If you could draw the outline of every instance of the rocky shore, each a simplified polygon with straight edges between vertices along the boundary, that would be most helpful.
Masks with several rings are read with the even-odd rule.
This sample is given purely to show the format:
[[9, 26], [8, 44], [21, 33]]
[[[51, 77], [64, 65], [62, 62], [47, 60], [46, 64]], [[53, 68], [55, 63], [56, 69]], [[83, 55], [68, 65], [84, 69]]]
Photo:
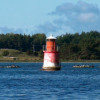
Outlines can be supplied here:
[[11, 65], [7, 66], [0, 66], [0, 68], [21, 68], [18, 66], [14, 65]]
[[76, 65], [72, 67], [76, 68], [94, 68], [94, 66], [92, 65]]

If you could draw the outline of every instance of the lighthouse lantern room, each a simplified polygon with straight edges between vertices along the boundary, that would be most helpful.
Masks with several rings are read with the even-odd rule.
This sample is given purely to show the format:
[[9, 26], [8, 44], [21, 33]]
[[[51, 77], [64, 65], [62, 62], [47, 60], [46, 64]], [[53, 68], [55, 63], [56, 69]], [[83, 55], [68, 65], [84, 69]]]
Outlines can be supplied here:
[[47, 37], [46, 42], [46, 47], [44, 51], [43, 50], [44, 54], [44, 60], [42, 69], [45, 70], [60, 70], [61, 68], [59, 60], [59, 54], [58, 49], [56, 45], [56, 41], [55, 43], [56, 38], [55, 37], [54, 38], [52, 34], [50, 37]]

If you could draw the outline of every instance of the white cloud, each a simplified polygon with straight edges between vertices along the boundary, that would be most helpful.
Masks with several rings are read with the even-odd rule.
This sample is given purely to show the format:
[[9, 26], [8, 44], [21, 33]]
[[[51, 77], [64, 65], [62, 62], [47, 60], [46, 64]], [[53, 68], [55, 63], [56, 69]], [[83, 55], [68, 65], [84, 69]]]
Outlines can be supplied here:
[[0, 27], [0, 33], [24, 33], [25, 31], [23, 29], [19, 28], [17, 29], [5, 27]]
[[[97, 5], [93, 4], [91, 4], [81, 1], [77, 2], [76, 4], [70, 3], [65, 3], [56, 7], [55, 11], [51, 12], [51, 15], [49, 14], [51, 16], [57, 16], [57, 19], [55, 19], [51, 22], [47, 21], [49, 22], [42, 25], [38, 25], [40, 26], [36, 28], [38, 29], [39, 27], [40, 31], [42, 30], [47, 33], [50, 32], [56, 33], [57, 36], [57, 33], [61, 33], [60, 34], [68, 32], [68, 33], [75, 32], [89, 31], [94, 30], [100, 31], [100, 26], [99, 28], [100, 19], [99, 21], [100, 15], [100, 10]], [[50, 23], [52, 24], [49, 24]]]
[[42, 33], [48, 33], [54, 31], [52, 32], [56, 32], [58, 28], [57, 26], [50, 22], [46, 22], [45, 24], [37, 26], [36, 31], [35, 29], [35, 33], [39, 33], [37, 32]]
[[93, 22], [98, 19], [97, 15], [93, 13], [81, 13], [78, 18], [79, 18], [80, 21], [87, 22]]
[[56, 35], [56, 36], [60, 34], [63, 34], [67, 32], [68, 33], [73, 33], [77, 32], [88, 31], [95, 30], [100, 31], [100, 19], [99, 21], [100, 15], [100, 10], [97, 5], [89, 3], [84, 2], [80, 0], [80, 1], [75, 4], [71, 3], [67, 3], [69, 2], [60, 5], [56, 7], [56, 8], [53, 12], [49, 12], [49, 17], [51, 16], [51, 17], [53, 21], [49, 21], [49, 18], [48, 21], [46, 22], [43, 23], [45, 24], [41, 24], [35, 27], [28, 28], [28, 30], [17, 28], [19, 29], [4, 27], [0, 27], [0, 33], [7, 33], [11, 32], [20, 33], [46, 33], [48, 35], [50, 33], [52, 33]]

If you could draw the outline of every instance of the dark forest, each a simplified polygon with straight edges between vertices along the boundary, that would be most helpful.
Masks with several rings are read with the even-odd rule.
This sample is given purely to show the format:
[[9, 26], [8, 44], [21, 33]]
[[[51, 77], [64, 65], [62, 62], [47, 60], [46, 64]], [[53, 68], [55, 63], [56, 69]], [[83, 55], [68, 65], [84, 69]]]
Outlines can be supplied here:
[[[70, 34], [72, 33], [68, 33], [55, 37], [57, 38], [56, 42], [59, 47], [60, 57], [63, 60], [99, 60], [100, 58], [100, 32], [95, 31], [91, 31], [89, 32], [83, 32], [79, 34], [80, 33]], [[8, 34], [0, 34], [0, 49], [14, 49], [18, 50], [22, 52], [26, 52], [27, 54], [32, 55], [30, 54], [37, 56], [43, 55], [43, 45], [45, 45], [46, 39], [46, 35], [43, 33], [39, 33], [31, 35], [10, 33], [6, 33]]]

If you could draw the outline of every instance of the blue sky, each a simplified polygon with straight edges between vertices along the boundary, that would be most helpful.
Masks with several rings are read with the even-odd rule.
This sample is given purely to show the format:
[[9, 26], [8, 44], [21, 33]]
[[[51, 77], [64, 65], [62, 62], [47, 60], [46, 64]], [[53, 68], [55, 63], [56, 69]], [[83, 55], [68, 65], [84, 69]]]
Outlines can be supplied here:
[[89, 31], [94, 30], [100, 31], [100, 5], [99, 0], [59, 0], [0, 0], [0, 33], [8, 33], [10, 32], [26, 34], [31, 34], [31, 35], [35, 33], [44, 33], [48, 35], [52, 33], [55, 37], [56, 36], [67, 33], [72, 33], [85, 31], [85, 32]]

